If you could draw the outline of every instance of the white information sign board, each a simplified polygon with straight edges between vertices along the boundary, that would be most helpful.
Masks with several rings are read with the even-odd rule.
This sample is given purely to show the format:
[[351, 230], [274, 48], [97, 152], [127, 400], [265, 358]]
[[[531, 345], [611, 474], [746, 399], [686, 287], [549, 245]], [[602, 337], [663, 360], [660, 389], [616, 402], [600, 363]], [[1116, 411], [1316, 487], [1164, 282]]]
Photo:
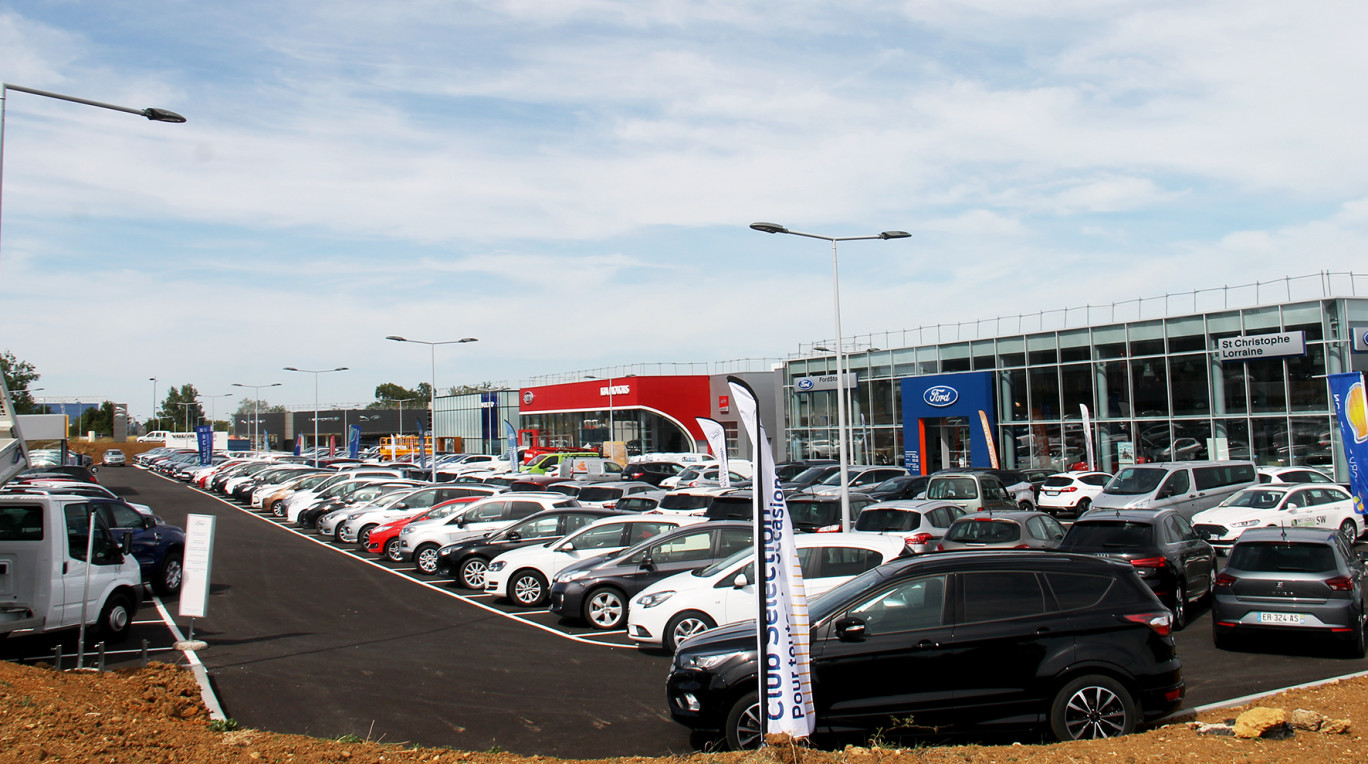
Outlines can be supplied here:
[[189, 514], [187, 518], [186, 539], [183, 563], [183, 578], [179, 604], [179, 615], [185, 617], [204, 617], [207, 610], [215, 523], [216, 517], [212, 515]]

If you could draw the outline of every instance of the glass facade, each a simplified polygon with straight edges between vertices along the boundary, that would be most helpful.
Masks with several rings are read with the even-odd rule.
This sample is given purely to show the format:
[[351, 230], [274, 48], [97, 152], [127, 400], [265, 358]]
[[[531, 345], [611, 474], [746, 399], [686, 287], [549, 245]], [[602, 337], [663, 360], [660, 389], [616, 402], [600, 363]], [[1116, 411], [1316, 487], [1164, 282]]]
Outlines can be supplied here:
[[437, 397], [435, 403], [436, 420], [433, 428], [441, 444], [445, 441], [454, 443], [454, 438], [461, 438], [460, 452], [496, 455], [506, 454], [507, 448], [505, 421], [519, 428], [519, 390], [501, 390], [486, 392]]
[[[1337, 480], [1345, 480], [1325, 375], [1355, 368], [1347, 326], [1368, 321], [1368, 299], [1341, 298], [1283, 304], [935, 345], [852, 353], [847, 360], [859, 383], [850, 393], [853, 463], [901, 464], [905, 436], [898, 378], [966, 371], [992, 371], [997, 412], [997, 449], [1004, 467], [1062, 469], [1085, 459], [1081, 406], [1087, 407], [1094, 422], [1098, 467], [1110, 471], [1127, 462], [1226, 458], [1251, 459], [1262, 465], [1307, 465], [1335, 471]], [[798, 393], [792, 384], [796, 378], [835, 373], [834, 356], [790, 360], [785, 371], [789, 458], [834, 456], [836, 439], [836, 391]], [[1306, 355], [1222, 362], [1216, 351], [1220, 338], [1296, 331], [1305, 333]]]

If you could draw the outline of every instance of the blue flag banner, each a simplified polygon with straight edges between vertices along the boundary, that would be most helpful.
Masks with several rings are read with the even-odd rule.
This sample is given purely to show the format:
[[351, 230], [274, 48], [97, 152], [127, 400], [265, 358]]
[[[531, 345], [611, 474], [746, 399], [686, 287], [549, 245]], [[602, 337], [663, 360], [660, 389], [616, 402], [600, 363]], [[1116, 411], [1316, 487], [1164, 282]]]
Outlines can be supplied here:
[[199, 455], [200, 464], [206, 466], [210, 464], [212, 460], [213, 440], [213, 431], [211, 426], [207, 425], [198, 425], [195, 429], [197, 448]]
[[1329, 374], [1327, 378], [1336, 417], [1339, 422], [1349, 476], [1349, 485], [1355, 498], [1354, 505], [1357, 512], [1363, 515], [1368, 504], [1368, 395], [1365, 391], [1365, 380], [1363, 372]]
[[353, 459], [358, 458], [360, 448], [361, 426], [353, 424], [349, 426], [348, 443], [348, 457]]
[[518, 451], [517, 434], [513, 425], [506, 420], [503, 421], [506, 429], [510, 464], [513, 472], [520, 473], [521, 461], [518, 457]]
[[298, 434], [294, 445], [293, 452], [294, 456], [302, 456], [303, 444], [304, 434]]

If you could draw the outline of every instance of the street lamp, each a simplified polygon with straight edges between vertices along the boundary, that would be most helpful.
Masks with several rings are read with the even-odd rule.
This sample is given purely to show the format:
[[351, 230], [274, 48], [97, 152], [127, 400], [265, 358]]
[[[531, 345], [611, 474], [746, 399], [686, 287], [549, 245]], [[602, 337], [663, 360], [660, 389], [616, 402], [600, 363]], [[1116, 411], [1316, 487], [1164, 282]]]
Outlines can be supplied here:
[[435, 429], [435, 399], [436, 395], [435, 376], [435, 349], [437, 345], [470, 343], [478, 341], [477, 337], [469, 337], [448, 341], [424, 341], [391, 335], [386, 337], [387, 340], [429, 345], [431, 352], [431, 363], [432, 373], [430, 392], [430, 430], [428, 435], [432, 443], [430, 468], [432, 481], [436, 483], [436, 469], [435, 450], [436, 446]]
[[260, 448], [258, 439], [259, 411], [259, 389], [279, 386], [283, 383], [274, 383], [266, 385], [247, 385], [239, 383], [231, 383], [235, 386], [253, 389], [255, 398], [252, 431], [252, 442], [254, 450], [266, 450]]
[[790, 230], [778, 224], [765, 222], [751, 223], [750, 228], [761, 232], [773, 234], [779, 233], [823, 240], [831, 242], [832, 250], [834, 307], [836, 342], [835, 354], [837, 370], [838, 448], [841, 493], [842, 531], [851, 530], [851, 511], [849, 497], [847, 418], [846, 401], [843, 392], [846, 382], [843, 353], [840, 346], [842, 337], [837, 243], [844, 241], [909, 238], [910, 234], [903, 231], [885, 231], [875, 235], [844, 237], [833, 237]]
[[233, 393], [208, 396], [203, 394], [196, 396], [199, 398], [207, 398], [211, 400], [211, 415], [209, 419], [209, 424], [212, 432], [214, 430], [216, 417], [216, 404], [215, 399], [222, 397], [231, 397]]
[[176, 405], [183, 409], [185, 426], [184, 430], [181, 432], [190, 432], [189, 417], [188, 415], [189, 411], [189, 407], [198, 405], [198, 401], [194, 401], [187, 403], [177, 403]]
[[312, 373], [315, 378], [315, 403], [313, 423], [314, 423], [314, 436], [313, 440], [314, 454], [314, 466], [318, 468], [318, 441], [319, 437], [318, 432], [319, 399], [318, 394], [318, 377], [323, 373], [339, 372], [348, 370], [348, 367], [338, 367], [331, 369], [317, 370], [301, 369], [293, 367], [283, 367], [284, 370], [302, 373]]
[[175, 123], [183, 123], [187, 120], [177, 113], [157, 108], [135, 109], [16, 85], [0, 82], [0, 193], [3, 188], [3, 165], [5, 112], [8, 91], [15, 91], [60, 100], [143, 116], [152, 121]]
[[148, 380], [153, 382], [152, 391], [152, 406], [150, 416], [150, 420], [153, 425], [149, 428], [149, 432], [156, 429], [155, 424], [158, 419], [156, 416], [157, 403], [156, 405], [157, 393], [157, 377], [152, 377]]

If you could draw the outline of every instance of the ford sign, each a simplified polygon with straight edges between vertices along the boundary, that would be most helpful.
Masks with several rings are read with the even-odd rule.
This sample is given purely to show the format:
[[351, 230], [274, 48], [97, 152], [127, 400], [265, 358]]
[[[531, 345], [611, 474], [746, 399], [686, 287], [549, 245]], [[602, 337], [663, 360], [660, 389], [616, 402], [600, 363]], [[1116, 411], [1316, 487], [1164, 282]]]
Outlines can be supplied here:
[[928, 388], [923, 395], [924, 401], [929, 405], [936, 407], [946, 407], [955, 403], [958, 399], [958, 392], [952, 387], [942, 385]]
[[815, 382], [810, 378], [802, 378], [797, 381], [797, 389], [801, 391], [808, 391], [813, 389]]

